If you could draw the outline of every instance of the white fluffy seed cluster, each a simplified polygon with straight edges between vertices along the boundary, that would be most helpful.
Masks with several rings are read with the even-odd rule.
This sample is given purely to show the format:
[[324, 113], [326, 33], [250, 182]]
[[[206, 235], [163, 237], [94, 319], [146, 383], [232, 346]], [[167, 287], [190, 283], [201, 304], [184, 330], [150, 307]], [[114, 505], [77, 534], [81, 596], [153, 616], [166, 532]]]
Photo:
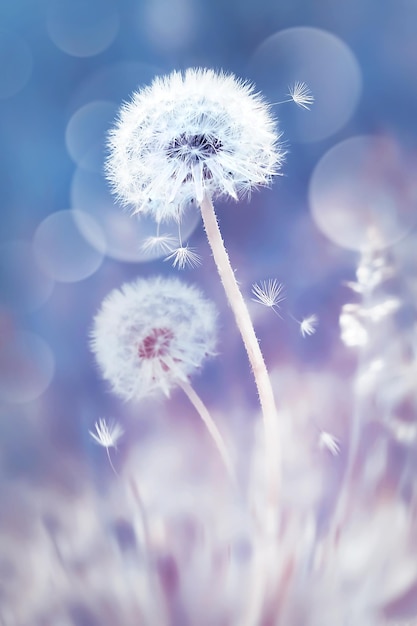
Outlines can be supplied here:
[[139, 279], [112, 291], [104, 300], [99, 311], [94, 319], [91, 337], [91, 347], [104, 379], [110, 382], [113, 391], [126, 400], [137, 399], [161, 390], [167, 395], [180, 379], [185, 381], [202, 363], [207, 356], [213, 354], [216, 341], [216, 323], [217, 315], [214, 305], [205, 299], [198, 289], [177, 279], [157, 277], [150, 279]]
[[157, 77], [151, 85], [135, 93], [131, 101], [123, 105], [109, 139], [109, 154], [106, 166], [107, 175], [114, 192], [121, 203], [132, 207], [133, 212], [149, 213], [159, 221], [170, 218], [179, 219], [186, 206], [193, 201], [201, 202], [205, 192], [213, 196], [228, 196], [236, 199], [256, 187], [269, 184], [273, 176], [278, 173], [285, 154], [279, 141], [280, 137], [268, 106], [252, 85], [229, 75], [206, 69], [188, 69], [184, 73], [174, 72], [167, 76]]

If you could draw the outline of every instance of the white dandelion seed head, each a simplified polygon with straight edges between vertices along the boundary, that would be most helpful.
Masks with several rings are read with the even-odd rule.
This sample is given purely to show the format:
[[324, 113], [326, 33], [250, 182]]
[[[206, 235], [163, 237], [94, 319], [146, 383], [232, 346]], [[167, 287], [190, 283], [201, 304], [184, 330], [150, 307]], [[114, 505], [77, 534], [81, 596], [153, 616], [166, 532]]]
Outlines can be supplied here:
[[214, 306], [204, 298], [198, 289], [177, 279], [156, 277], [152, 279], [140, 279], [114, 290], [105, 298], [93, 324], [91, 346], [104, 379], [110, 382], [114, 393], [127, 400], [137, 399], [161, 390], [167, 395], [179, 380], [186, 380], [202, 363], [207, 356], [213, 354], [216, 340], [216, 312]]
[[124, 431], [120, 424], [114, 421], [107, 422], [105, 419], [101, 418], [98, 422], [95, 422], [95, 432], [90, 430], [89, 432], [92, 438], [100, 445], [106, 448], [116, 447], [119, 440], [124, 433]]
[[257, 186], [268, 185], [279, 170], [284, 158], [284, 152], [279, 142], [279, 135], [269, 107], [249, 83], [230, 75], [207, 69], [189, 69], [182, 73], [176, 71], [166, 76], [156, 78], [151, 85], [135, 93], [131, 101], [123, 105], [109, 139], [109, 155], [106, 166], [107, 175], [115, 193], [123, 204], [132, 206], [134, 212], [150, 213], [160, 220], [178, 217], [191, 201], [201, 202], [205, 193], [215, 196], [229, 196], [235, 199]]

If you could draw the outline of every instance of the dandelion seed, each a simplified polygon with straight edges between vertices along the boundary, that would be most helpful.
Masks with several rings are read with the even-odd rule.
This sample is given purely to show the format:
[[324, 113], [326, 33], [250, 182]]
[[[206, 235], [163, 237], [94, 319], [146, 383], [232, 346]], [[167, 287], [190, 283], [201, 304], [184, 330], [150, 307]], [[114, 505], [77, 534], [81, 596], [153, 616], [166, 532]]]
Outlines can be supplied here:
[[283, 293], [284, 285], [275, 279], [270, 279], [267, 281], [262, 281], [259, 283], [255, 283], [252, 287], [252, 292], [255, 296], [253, 300], [268, 307], [278, 306], [280, 302], [284, 300], [285, 296]]
[[276, 279], [270, 279], [266, 281], [260, 281], [260, 283], [255, 283], [252, 287], [252, 292], [255, 296], [252, 300], [272, 309], [276, 312], [275, 307], [279, 308], [279, 304], [285, 299], [285, 294], [283, 293], [284, 287], [283, 283], [279, 283]]
[[305, 109], [309, 110], [311, 105], [314, 103], [314, 97], [305, 82], [296, 81], [293, 85], [289, 87], [289, 92], [288, 94], [293, 101], [299, 106]]
[[194, 198], [200, 204], [206, 192], [211, 196], [228, 196], [235, 199], [260, 185], [268, 185], [279, 170], [284, 158], [284, 152], [278, 142], [279, 136], [268, 106], [250, 84], [229, 75], [205, 69], [188, 69], [184, 73], [174, 72], [167, 76], [156, 78], [151, 85], [134, 94], [132, 101], [122, 106], [117, 122], [110, 135], [109, 146], [110, 152], [106, 168], [113, 190], [123, 204], [132, 205], [134, 212], [150, 213], [159, 219], [177, 218]]
[[318, 323], [318, 317], [314, 314], [305, 318], [299, 323], [301, 335], [304, 337], [313, 335], [316, 331]]
[[154, 251], [160, 251], [164, 253], [171, 252], [176, 243], [176, 239], [169, 235], [155, 235], [147, 238], [144, 242], [141, 248], [144, 253], [151, 253]]
[[107, 456], [111, 467], [114, 473], [118, 475], [111, 460], [109, 450], [110, 447], [117, 448], [117, 443], [124, 433], [123, 429], [118, 422], [113, 421], [108, 424], [105, 419], [99, 419], [99, 421], [95, 423], [96, 432], [90, 431], [89, 432], [93, 439], [100, 445], [106, 448]]
[[91, 346], [103, 376], [111, 385], [114, 392], [125, 400], [138, 399], [158, 391], [169, 395], [170, 390], [177, 385], [179, 380], [187, 381], [190, 376], [214, 350], [216, 335], [216, 313], [212, 304], [195, 288], [176, 279], [153, 278], [137, 280], [112, 291], [105, 299], [93, 323]]
[[107, 448], [116, 447], [119, 440], [124, 433], [123, 429], [119, 423], [113, 421], [108, 424], [105, 419], [100, 419], [95, 425], [96, 433], [89, 431], [90, 434], [95, 441], [100, 445]]
[[289, 91], [288, 94], [289, 98], [275, 103], [276, 105], [285, 104], [283, 103], [293, 102], [299, 106], [309, 111], [311, 106], [314, 102], [314, 97], [305, 82], [296, 81], [293, 85], [288, 87]]
[[340, 451], [340, 447], [339, 442], [337, 438], [331, 434], [325, 431], [321, 431], [319, 438], [319, 449], [327, 448], [333, 456], [337, 456]]
[[176, 249], [164, 259], [166, 261], [173, 260], [173, 267], [178, 267], [179, 271], [183, 269], [187, 266], [194, 268], [200, 265], [202, 261], [202, 257], [191, 248], [187, 246], [181, 246]]

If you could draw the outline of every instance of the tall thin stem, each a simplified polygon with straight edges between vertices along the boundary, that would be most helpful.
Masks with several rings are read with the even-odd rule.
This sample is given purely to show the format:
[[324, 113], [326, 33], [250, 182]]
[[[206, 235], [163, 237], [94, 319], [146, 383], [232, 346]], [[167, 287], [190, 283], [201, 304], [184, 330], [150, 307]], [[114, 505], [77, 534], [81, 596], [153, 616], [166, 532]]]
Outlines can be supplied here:
[[224, 288], [245, 346], [252, 369], [258, 393], [263, 415], [265, 435], [266, 459], [269, 485], [275, 489], [278, 485], [279, 479], [279, 456], [277, 432], [277, 410], [270, 380], [264, 360], [247, 307], [239, 288], [224, 244], [213, 205], [210, 196], [206, 193], [200, 206], [203, 222], [216, 265]]
[[111, 459], [109, 451], [109, 447], [106, 446], [106, 450], [109, 463], [113, 471], [116, 476], [120, 476], [119, 475], [115, 468]]
[[219, 431], [208, 410], [200, 398], [191, 385], [183, 380], [178, 380], [177, 383], [181, 388], [197, 411], [212, 438], [228, 472], [233, 482], [236, 482], [235, 472], [223, 438]]

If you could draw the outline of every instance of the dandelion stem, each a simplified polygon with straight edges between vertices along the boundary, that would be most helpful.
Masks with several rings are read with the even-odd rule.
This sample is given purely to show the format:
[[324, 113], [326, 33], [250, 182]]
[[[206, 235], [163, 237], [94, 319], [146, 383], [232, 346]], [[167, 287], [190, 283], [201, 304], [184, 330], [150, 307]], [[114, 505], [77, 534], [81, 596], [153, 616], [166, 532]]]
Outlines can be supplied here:
[[277, 436], [277, 411], [270, 379], [248, 310], [239, 288], [222, 238], [213, 204], [209, 195], [205, 194], [200, 206], [204, 226], [217, 268], [224, 288], [245, 346], [252, 369], [263, 414], [265, 437], [267, 474], [270, 487], [275, 491], [279, 482], [279, 467], [278, 462], [279, 456]]
[[182, 380], [177, 380], [178, 384], [184, 392], [197, 411], [214, 441], [217, 449], [220, 454], [226, 468], [233, 482], [236, 482], [236, 478], [232, 463], [222, 436], [217, 427], [208, 410], [198, 395], [190, 384]]
[[119, 475], [114, 466], [110, 456], [109, 449], [110, 448], [106, 447], [107, 457], [108, 457], [109, 463], [113, 471], [116, 476], [120, 476]]

